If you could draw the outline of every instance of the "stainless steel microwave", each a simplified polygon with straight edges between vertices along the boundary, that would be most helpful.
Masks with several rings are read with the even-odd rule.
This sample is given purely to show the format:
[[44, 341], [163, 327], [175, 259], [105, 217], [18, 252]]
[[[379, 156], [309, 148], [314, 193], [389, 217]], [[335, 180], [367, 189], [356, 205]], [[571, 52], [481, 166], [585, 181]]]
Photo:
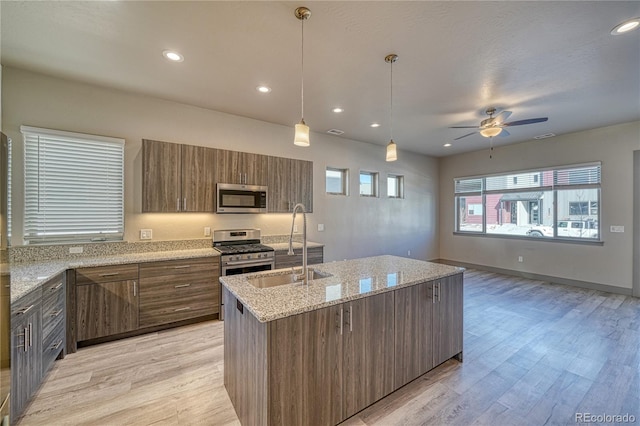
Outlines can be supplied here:
[[231, 184], [217, 183], [217, 213], [267, 213], [267, 186], [236, 184]]

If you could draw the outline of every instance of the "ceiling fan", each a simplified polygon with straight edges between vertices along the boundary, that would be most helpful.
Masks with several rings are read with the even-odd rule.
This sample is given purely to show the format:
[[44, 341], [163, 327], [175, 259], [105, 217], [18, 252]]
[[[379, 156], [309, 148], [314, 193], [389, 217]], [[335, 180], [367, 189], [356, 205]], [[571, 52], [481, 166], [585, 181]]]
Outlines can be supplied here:
[[505, 122], [512, 113], [511, 111], [502, 111], [494, 117], [493, 115], [496, 113], [496, 108], [490, 107], [485, 111], [489, 118], [482, 120], [479, 126], [453, 126], [449, 128], [458, 128], [479, 129], [477, 130], [454, 139], [454, 140], [458, 140], [479, 132], [482, 136], [491, 138], [497, 136], [508, 136], [511, 134], [504, 128], [515, 126], [544, 122], [548, 120], [548, 117], [533, 118], [509, 122]]

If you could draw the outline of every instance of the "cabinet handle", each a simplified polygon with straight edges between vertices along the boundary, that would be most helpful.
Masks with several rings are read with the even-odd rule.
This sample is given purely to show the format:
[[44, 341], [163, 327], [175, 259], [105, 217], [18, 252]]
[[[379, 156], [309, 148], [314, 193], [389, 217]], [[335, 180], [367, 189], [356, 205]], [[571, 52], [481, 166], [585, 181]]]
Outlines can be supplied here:
[[186, 284], [176, 285], [173, 287], [176, 289], [189, 287], [192, 285], [189, 283]]
[[100, 277], [110, 277], [114, 276], [119, 275], [119, 272], [111, 272], [113, 273], [109, 273], [99, 274]]
[[180, 211], [180, 198], [177, 198], [176, 201], [176, 211]]
[[183, 265], [181, 266], [174, 266], [173, 269], [182, 269], [189, 268], [192, 266], [190, 265]]
[[174, 309], [174, 312], [177, 312], [190, 310], [190, 307], [182, 307], [184, 308], [180, 308]]
[[28, 324], [29, 334], [29, 347], [32, 347], [33, 345], [33, 327], [32, 323], [30, 323]]
[[349, 309], [349, 320], [350, 332], [354, 331], [353, 330], [352, 312], [353, 312], [352, 304], [350, 304]]
[[51, 313], [51, 317], [55, 318], [55, 317], [59, 316], [62, 312], [62, 310], [57, 310], [59, 311], [54, 311]]
[[343, 321], [344, 323], [343, 314], [343, 309], [341, 306], [340, 315], [340, 335], [343, 335]]
[[53, 291], [57, 290], [61, 288], [63, 284], [63, 282], [61, 282], [56, 285], [50, 288], [51, 291]]
[[17, 313], [18, 315], [25, 314], [29, 311], [34, 307], [34, 304], [31, 305], [18, 311]]
[[61, 339], [60, 341], [56, 343], [50, 347], [51, 350], [55, 350], [59, 349], [63, 342]]
[[24, 336], [24, 340], [23, 345], [24, 352], [28, 352], [28, 328], [24, 328], [24, 333], [18, 336]]
[[248, 180], [247, 177], [247, 173], [245, 173], [244, 176], [244, 182], [246, 185]]
[[137, 281], [134, 281], [133, 284], [133, 296], [136, 297], [137, 295]]
[[185, 197], [183, 200], [183, 211], [187, 211], [187, 200]]
[[242, 184], [242, 173], [239, 173], [239, 183]]
[[440, 302], [441, 298], [441, 284], [439, 281], [438, 286], [438, 302]]
[[433, 283], [432, 286], [432, 303], [435, 304], [436, 302], [436, 288], [437, 284], [435, 283]]

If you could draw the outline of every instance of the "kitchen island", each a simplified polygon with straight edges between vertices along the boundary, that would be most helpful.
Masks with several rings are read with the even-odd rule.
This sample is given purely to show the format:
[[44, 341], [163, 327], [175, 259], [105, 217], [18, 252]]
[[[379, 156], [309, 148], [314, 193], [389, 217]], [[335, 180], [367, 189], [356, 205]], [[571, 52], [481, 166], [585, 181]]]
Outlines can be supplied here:
[[303, 424], [334, 425], [358, 412], [452, 357], [462, 360], [462, 268], [387, 255], [314, 265], [312, 269], [323, 277], [309, 281], [308, 286], [297, 283], [258, 289], [253, 283], [259, 278], [281, 275], [288, 271], [280, 270], [235, 276], [222, 277], [225, 316], [224, 383], [240, 421], [247, 425]]

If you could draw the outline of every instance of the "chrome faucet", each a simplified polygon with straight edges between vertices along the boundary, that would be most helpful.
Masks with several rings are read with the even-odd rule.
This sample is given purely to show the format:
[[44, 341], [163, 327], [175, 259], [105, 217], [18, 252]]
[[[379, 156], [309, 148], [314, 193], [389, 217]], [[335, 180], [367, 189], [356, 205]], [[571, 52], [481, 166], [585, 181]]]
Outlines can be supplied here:
[[293, 246], [293, 234], [296, 216], [298, 209], [300, 209], [303, 215], [303, 254], [302, 252], [303, 260], [302, 272], [303, 278], [303, 282], [306, 286], [308, 283], [307, 256], [307, 229], [306, 210], [303, 204], [299, 203], [294, 206], [293, 211], [293, 217], [291, 231], [289, 241], [289, 246], [288, 255], [290, 256], [294, 255]]

